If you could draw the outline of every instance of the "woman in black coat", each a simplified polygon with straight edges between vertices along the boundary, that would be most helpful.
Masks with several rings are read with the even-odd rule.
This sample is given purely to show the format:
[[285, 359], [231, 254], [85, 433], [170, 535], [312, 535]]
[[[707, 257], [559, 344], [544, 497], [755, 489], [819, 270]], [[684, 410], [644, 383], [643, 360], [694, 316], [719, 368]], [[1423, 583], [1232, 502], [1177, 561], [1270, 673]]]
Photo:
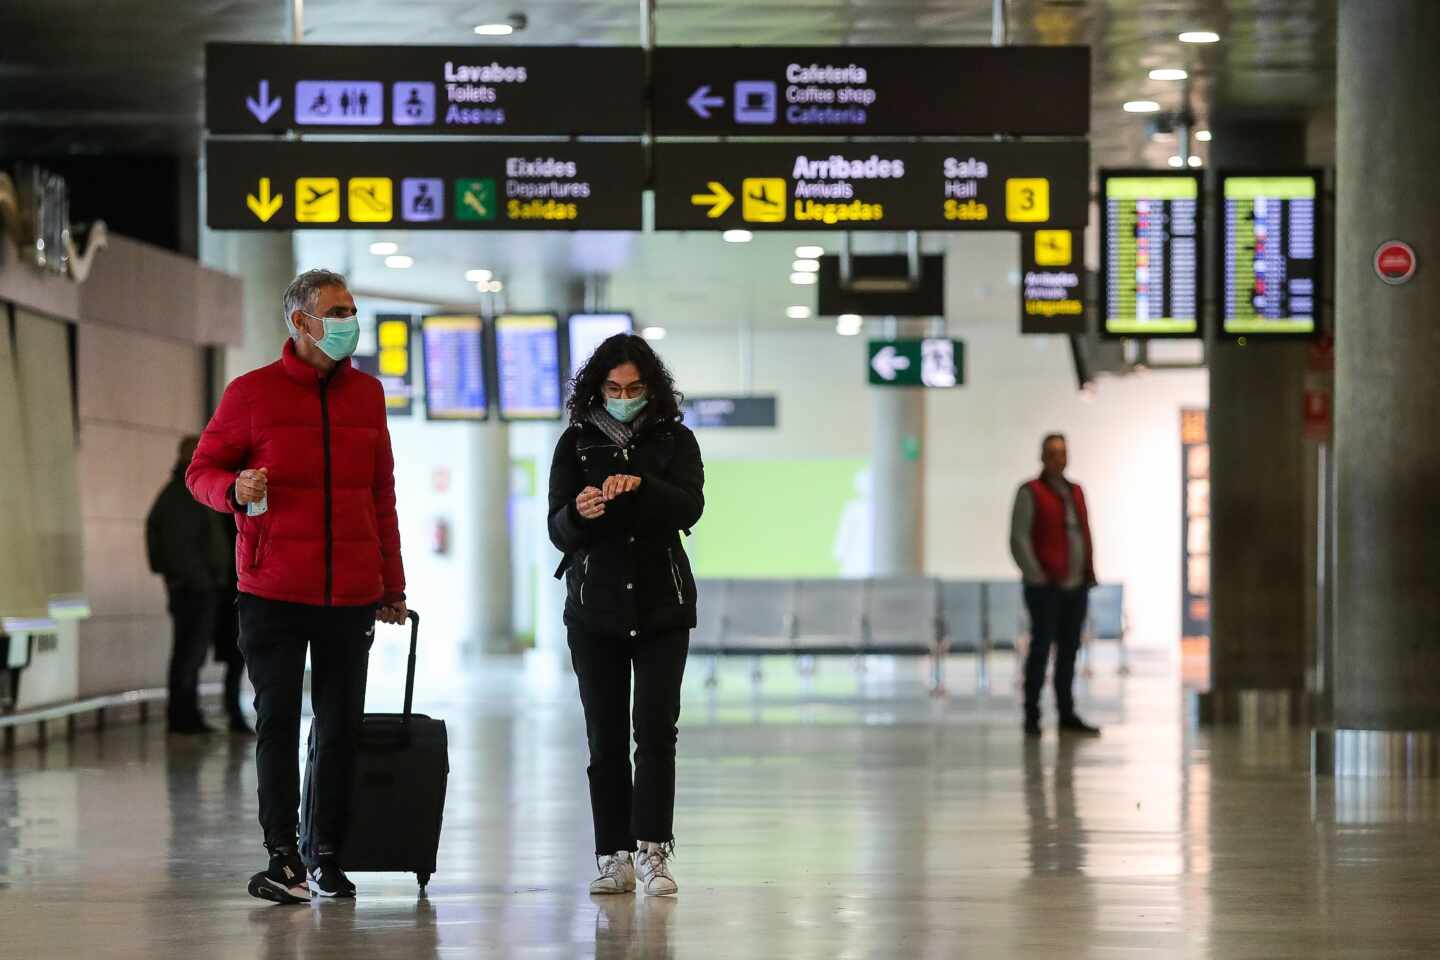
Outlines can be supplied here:
[[[557, 574], [567, 581], [565, 621], [585, 715], [590, 754], [589, 777], [600, 876], [591, 885], [591, 893], [629, 893], [639, 885], [647, 895], [673, 895], [678, 888], [668, 865], [673, 847], [676, 742], [681, 688], [691, 629], [696, 625], [696, 586], [681, 539], [702, 515], [704, 472], [697, 440], [681, 422], [680, 400], [670, 374], [648, 343], [640, 337], [620, 334], [602, 344], [576, 378], [570, 403], [571, 423], [558, 444], [552, 464], [549, 492], [549, 531], [553, 544], [566, 556]], [[629, 748], [631, 733], [630, 686], [634, 676], [635, 771], [632, 782]]]

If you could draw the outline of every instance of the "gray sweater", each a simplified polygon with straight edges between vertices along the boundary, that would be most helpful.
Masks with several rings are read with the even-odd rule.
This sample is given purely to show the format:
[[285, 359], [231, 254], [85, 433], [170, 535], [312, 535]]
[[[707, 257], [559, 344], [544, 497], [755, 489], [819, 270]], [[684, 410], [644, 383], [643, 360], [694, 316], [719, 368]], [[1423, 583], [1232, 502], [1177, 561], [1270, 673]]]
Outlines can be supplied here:
[[[1010, 544], [1012, 556], [1020, 568], [1024, 582], [1028, 585], [1047, 585], [1048, 578], [1034, 551], [1032, 536], [1032, 529], [1035, 511], [1034, 497], [1027, 482], [1018, 489], [1012, 513]], [[1089, 565], [1085, 538], [1069, 483], [1063, 480], [1048, 481], [1064, 501], [1069, 554], [1068, 575], [1066, 582], [1056, 585], [1066, 589], [1075, 589], [1084, 585], [1085, 573]]]

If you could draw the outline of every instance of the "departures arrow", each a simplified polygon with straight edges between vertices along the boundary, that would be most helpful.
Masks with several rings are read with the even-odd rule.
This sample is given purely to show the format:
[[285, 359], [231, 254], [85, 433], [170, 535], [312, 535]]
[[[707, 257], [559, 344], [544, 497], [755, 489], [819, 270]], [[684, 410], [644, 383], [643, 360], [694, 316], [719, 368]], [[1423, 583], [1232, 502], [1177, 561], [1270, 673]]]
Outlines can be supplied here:
[[247, 108], [261, 124], [268, 122], [280, 108], [282, 104], [282, 100], [278, 95], [272, 99], [270, 98], [268, 80], [261, 79], [258, 85], [258, 97], [246, 97]]
[[897, 379], [899, 371], [908, 370], [911, 364], [910, 358], [898, 354], [894, 346], [888, 345], [879, 350], [871, 361], [871, 365], [878, 376], [887, 381], [893, 381]]
[[707, 194], [695, 194], [690, 198], [693, 205], [710, 207], [707, 216], [712, 219], [719, 218], [733, 204], [734, 196], [718, 181], [709, 181], [707, 186], [711, 192]]
[[724, 97], [710, 95], [710, 85], [702, 85], [696, 89], [687, 102], [693, 111], [702, 119], [707, 119], [711, 118], [710, 107], [719, 108], [725, 105]]
[[262, 223], [269, 221], [283, 204], [284, 199], [282, 194], [270, 195], [270, 178], [259, 178], [259, 198], [252, 194], [247, 194], [246, 200], [248, 208]]

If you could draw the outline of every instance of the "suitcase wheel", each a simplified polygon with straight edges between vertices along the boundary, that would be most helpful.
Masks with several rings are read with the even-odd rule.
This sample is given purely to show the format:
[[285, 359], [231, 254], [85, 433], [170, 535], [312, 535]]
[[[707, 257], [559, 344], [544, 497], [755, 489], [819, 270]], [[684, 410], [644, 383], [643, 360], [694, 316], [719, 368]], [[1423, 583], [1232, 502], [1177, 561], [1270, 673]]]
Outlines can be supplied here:
[[417, 875], [419, 887], [423, 892], [427, 887], [432, 874], [428, 873], [421, 873]]

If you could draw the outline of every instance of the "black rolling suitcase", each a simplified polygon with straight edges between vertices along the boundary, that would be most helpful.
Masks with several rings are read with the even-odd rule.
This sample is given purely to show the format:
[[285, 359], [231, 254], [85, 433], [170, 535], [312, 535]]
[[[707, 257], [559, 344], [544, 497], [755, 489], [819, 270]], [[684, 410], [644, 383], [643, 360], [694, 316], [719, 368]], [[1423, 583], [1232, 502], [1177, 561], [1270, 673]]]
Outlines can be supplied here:
[[[423, 891], [435, 870], [449, 770], [447, 729], [443, 720], [412, 713], [419, 617], [413, 610], [409, 613], [411, 633], [403, 714], [365, 714], [357, 752], [354, 783], [341, 865], [348, 872], [414, 872]], [[301, 854], [310, 860], [311, 768], [314, 756], [314, 732], [312, 726], [302, 799]]]

